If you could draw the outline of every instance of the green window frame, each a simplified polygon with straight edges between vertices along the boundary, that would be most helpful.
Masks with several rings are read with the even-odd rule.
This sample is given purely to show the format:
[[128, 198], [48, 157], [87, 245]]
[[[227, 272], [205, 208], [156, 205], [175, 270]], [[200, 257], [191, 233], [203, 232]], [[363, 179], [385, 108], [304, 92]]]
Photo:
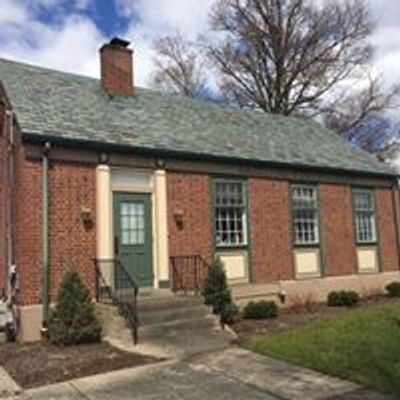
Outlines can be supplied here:
[[354, 188], [353, 191], [353, 208], [356, 240], [357, 244], [377, 244], [377, 235], [376, 212], [374, 191], [372, 189]]
[[247, 220], [248, 216], [247, 203], [247, 186], [245, 181], [241, 180], [231, 180], [215, 179], [213, 185], [213, 209], [214, 223], [215, 245], [219, 248], [228, 248], [243, 247], [248, 245], [248, 227]]
[[292, 224], [293, 242], [295, 246], [310, 247], [319, 246], [320, 242], [319, 211], [319, 203], [318, 188], [316, 185], [302, 184], [293, 184], [291, 187]]

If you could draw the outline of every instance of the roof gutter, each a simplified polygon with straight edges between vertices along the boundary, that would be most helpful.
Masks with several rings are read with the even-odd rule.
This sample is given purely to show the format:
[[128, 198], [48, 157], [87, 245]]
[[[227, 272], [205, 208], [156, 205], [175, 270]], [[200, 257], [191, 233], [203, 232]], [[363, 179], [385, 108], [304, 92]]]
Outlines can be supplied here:
[[121, 144], [108, 143], [94, 140], [74, 139], [59, 137], [49, 134], [43, 134], [35, 132], [24, 132], [24, 138], [26, 143], [37, 144], [43, 144], [50, 141], [55, 145], [82, 149], [82, 144], [88, 149], [106, 152], [114, 151], [121, 153], [132, 153], [133, 150], [138, 154], [143, 155], [170, 158], [179, 158], [188, 160], [205, 161], [211, 161], [221, 163], [240, 163], [243, 165], [249, 165], [263, 167], [272, 167], [278, 169], [291, 169], [295, 168], [304, 172], [328, 172], [332, 174], [341, 174], [346, 173], [350, 175], [391, 179], [389, 180], [398, 179], [400, 175], [381, 172], [377, 172], [345, 169], [323, 166], [312, 166], [299, 163], [290, 163], [245, 159], [236, 157], [220, 156], [215, 156], [184, 151], [163, 149], [153, 149], [144, 147]]

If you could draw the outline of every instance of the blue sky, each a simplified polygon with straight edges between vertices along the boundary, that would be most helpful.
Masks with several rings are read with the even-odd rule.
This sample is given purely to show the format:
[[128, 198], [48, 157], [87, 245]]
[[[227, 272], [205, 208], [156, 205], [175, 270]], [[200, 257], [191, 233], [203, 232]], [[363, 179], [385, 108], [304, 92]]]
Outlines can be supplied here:
[[[135, 82], [142, 86], [147, 86], [153, 67], [153, 54], [151, 44], [153, 40], [161, 36], [179, 31], [189, 39], [194, 39], [199, 35], [209, 32], [209, 9], [216, 0], [0, 0], [0, 57], [8, 58], [71, 72], [99, 77], [98, 48], [113, 36], [118, 35], [131, 41], [135, 50]], [[374, 63], [377, 73], [383, 73], [388, 83], [400, 81], [400, 0], [369, 0], [376, 25], [371, 38], [377, 49], [374, 58]]]

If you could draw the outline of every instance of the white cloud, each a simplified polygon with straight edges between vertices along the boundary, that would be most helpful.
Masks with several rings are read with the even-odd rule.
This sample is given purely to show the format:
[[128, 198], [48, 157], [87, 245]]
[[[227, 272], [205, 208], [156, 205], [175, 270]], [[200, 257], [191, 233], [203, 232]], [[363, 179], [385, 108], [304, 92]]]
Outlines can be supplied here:
[[[68, 71], [98, 76], [98, 47], [107, 40], [96, 25], [82, 11], [95, 5], [95, 0], [0, 0], [0, 56]], [[142, 86], [146, 85], [153, 67], [153, 56], [152, 43], [155, 39], [164, 35], [179, 32], [191, 40], [209, 31], [209, 11], [216, 0], [201, 0], [197, 1], [179, 0], [106, 0], [114, 1], [118, 11], [122, 17], [131, 21], [125, 31], [116, 32], [118, 35], [131, 41], [135, 50], [135, 78], [137, 83]], [[400, 2], [393, 0], [370, 0], [372, 14], [377, 22], [371, 39], [377, 49], [374, 56], [374, 64], [377, 70], [381, 71], [390, 83], [400, 81], [400, 70], [398, 66], [400, 59], [400, 24]], [[51, 24], [45, 24], [38, 17], [38, 12], [44, 9], [55, 12], [57, 19]], [[66, 5], [69, 5], [70, 15], [65, 14]]]
[[385, 79], [389, 84], [397, 82], [400, 82], [400, 70], [398, 66], [400, 62], [400, 42], [398, 39], [400, 36], [400, 2], [392, 0], [370, 0], [372, 15], [375, 21], [375, 28], [372, 34], [371, 41], [375, 48], [375, 52], [373, 61], [378, 71], [382, 73]]
[[209, 15], [210, 7], [214, 4], [215, 0], [190, 1], [184, 0], [116, 0], [116, 4], [121, 13], [126, 16], [130, 16], [134, 15], [140, 18], [141, 29], [145, 28], [146, 30], [155, 34], [171, 32], [179, 30], [188, 38], [193, 39], [198, 35], [203, 33], [208, 27]]
[[22, 7], [16, 2], [8, 0], [3, 0], [2, 5], [0, 8], [0, 23], [3, 29], [5, 25], [19, 23], [28, 21], [28, 13], [26, 8]]
[[154, 40], [167, 34], [173, 34], [178, 32], [190, 40], [194, 40], [200, 35], [205, 33], [209, 28], [209, 15], [210, 9], [215, 0], [204, 0], [195, 2], [184, 0], [116, 0], [116, 5], [120, 15], [127, 17], [134, 17], [125, 35], [133, 43], [135, 50], [135, 59], [136, 81], [140, 86], [147, 86], [153, 67], [153, 63], [154, 53], [152, 48], [152, 44]]
[[35, 13], [36, 7], [41, 6], [51, 7], [54, 4], [53, 0], [41, 0], [37, 2], [28, 4], [20, 0], [1, 0], [5, 10], [13, 10], [12, 13], [0, 13], [1, 26], [0, 31], [0, 56], [24, 62], [31, 63], [65, 71], [85, 74], [95, 76], [99, 76], [98, 57], [98, 47], [106, 40], [94, 24], [89, 18], [79, 14], [68, 15], [55, 24], [46, 24], [40, 21]]

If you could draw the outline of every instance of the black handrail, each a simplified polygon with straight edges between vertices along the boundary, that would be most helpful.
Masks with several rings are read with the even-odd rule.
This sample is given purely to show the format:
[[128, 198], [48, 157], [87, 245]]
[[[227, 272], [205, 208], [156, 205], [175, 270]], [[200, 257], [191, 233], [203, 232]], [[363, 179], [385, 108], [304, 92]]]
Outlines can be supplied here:
[[[170, 260], [172, 275], [172, 290], [175, 292], [184, 292], [186, 295], [188, 291], [196, 294], [203, 294], [204, 285], [209, 271], [210, 265], [201, 255], [197, 254], [187, 255], [171, 256]], [[221, 327], [225, 330], [225, 324], [220, 316]], [[222, 303], [223, 297], [219, 295]]]
[[172, 290], [175, 292], [183, 291], [185, 294], [189, 291], [198, 294], [202, 291], [209, 266], [206, 260], [200, 254], [195, 254], [193, 255], [187, 255], [171, 256], [170, 261], [172, 273]]
[[[120, 313], [125, 319], [131, 332], [134, 344], [138, 343], [138, 330], [139, 326], [138, 315], [137, 299], [139, 291], [139, 286], [137, 282], [126, 269], [123, 264], [119, 259], [97, 259], [93, 259], [95, 268], [96, 278], [96, 301], [104, 303], [109, 301], [116, 305]], [[110, 282], [106, 280], [103, 273], [105, 270], [110, 276]]]

